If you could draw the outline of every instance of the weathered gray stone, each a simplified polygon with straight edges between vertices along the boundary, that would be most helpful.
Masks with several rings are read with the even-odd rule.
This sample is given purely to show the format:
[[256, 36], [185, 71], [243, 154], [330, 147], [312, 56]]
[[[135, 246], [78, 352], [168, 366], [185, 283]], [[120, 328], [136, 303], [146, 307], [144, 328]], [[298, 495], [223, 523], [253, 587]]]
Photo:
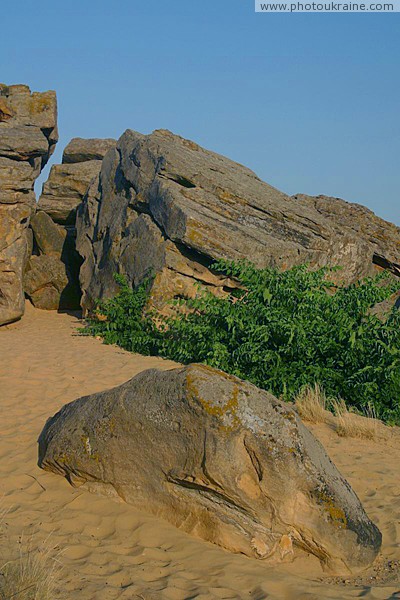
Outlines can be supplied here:
[[0, 156], [6, 157], [16, 160], [28, 160], [32, 158], [46, 156], [49, 149], [48, 140], [40, 129], [33, 127], [29, 127], [22, 125], [14, 125], [11, 120], [6, 123], [0, 123]]
[[34, 172], [33, 168], [29, 162], [13, 160], [5, 157], [0, 157], [0, 202], [9, 203], [15, 203], [17, 194], [22, 198], [23, 193], [30, 189]]
[[63, 262], [53, 255], [33, 255], [29, 259], [24, 279], [24, 286], [25, 292], [35, 307], [43, 310], [74, 309], [79, 309], [80, 294], [75, 282], [71, 276], [67, 265]]
[[28, 228], [30, 218], [36, 207], [33, 189], [34, 182], [53, 151], [57, 138], [57, 108], [55, 92], [31, 93], [28, 87], [23, 85], [7, 86], [0, 84], [0, 325], [13, 321], [22, 316], [24, 309], [24, 295], [22, 285], [23, 276], [30, 250]]
[[115, 147], [116, 143], [116, 139], [104, 139], [90, 138], [86, 139], [80, 138], [73, 138], [69, 143], [64, 150], [62, 160], [63, 164], [74, 163], [78, 163], [95, 160], [102, 160], [109, 149]]
[[[54, 282], [46, 281], [44, 289], [42, 285], [43, 274], [39, 264], [29, 264], [28, 272], [33, 271], [26, 280], [30, 287], [27, 293], [35, 305], [40, 308], [75, 308], [80, 297], [79, 282], [79, 269], [81, 261], [75, 250], [75, 225], [76, 208], [81, 202], [92, 180], [98, 176], [101, 166], [101, 161], [108, 148], [115, 146], [115, 140], [88, 139], [74, 138], [66, 147], [63, 156], [63, 164], [53, 166], [48, 179], [45, 183], [38, 204], [39, 211], [32, 225], [34, 231], [37, 250], [40, 254], [55, 257], [61, 262], [57, 269], [53, 266], [52, 273], [55, 278]], [[63, 271], [67, 280], [67, 292], [63, 289], [59, 275]], [[32, 290], [35, 286], [39, 289], [33, 294]]]
[[52, 255], [60, 258], [62, 254], [66, 241], [67, 234], [67, 230], [54, 222], [49, 215], [42, 211], [39, 211], [32, 217], [30, 226], [33, 231], [36, 246], [40, 254]]
[[274, 562], [290, 559], [304, 551], [316, 555], [326, 568], [341, 574], [364, 568], [374, 560], [381, 546], [381, 534], [367, 516], [354, 492], [329, 459], [321, 445], [305, 427], [293, 410], [270, 394], [224, 373], [198, 364], [167, 371], [150, 370], [142, 373], [121, 386], [80, 399], [63, 407], [54, 417], [48, 420], [39, 438], [39, 467], [66, 476], [75, 487], [86, 483], [112, 491], [137, 507], [167, 520], [179, 528], [230, 550]]
[[[109, 148], [115, 146], [116, 140], [88, 139], [74, 138], [66, 147], [63, 156], [63, 164], [53, 165], [48, 179], [45, 183], [38, 204], [39, 212], [32, 223], [38, 252], [47, 256], [57, 257], [62, 264], [58, 265], [58, 269], [52, 269], [55, 279], [52, 286], [50, 281], [46, 281], [45, 292], [42, 292], [42, 272], [37, 264], [29, 266], [28, 271], [34, 271], [27, 280], [31, 286], [27, 292], [33, 303], [40, 308], [76, 308], [80, 298], [79, 279], [79, 269], [81, 261], [75, 249], [75, 223], [76, 209], [83, 199], [92, 180], [96, 178], [100, 171], [102, 158]], [[59, 273], [64, 272], [68, 280], [67, 292], [62, 289]], [[38, 288], [37, 293], [31, 293], [36, 284]]]
[[276, 266], [284, 269], [307, 261], [313, 266], [339, 265], [344, 268], [335, 274], [337, 280], [347, 283], [377, 271], [376, 252], [380, 253], [382, 261], [395, 273], [400, 261], [400, 229], [374, 216], [374, 239], [370, 238], [371, 211], [361, 211], [342, 201], [329, 198], [328, 211], [301, 197], [290, 197], [263, 182], [250, 170], [226, 158], [206, 150], [189, 141], [162, 130], [147, 136], [128, 130], [105, 156], [97, 182], [91, 186], [77, 213], [77, 248], [84, 260], [80, 278], [83, 293], [82, 304], [85, 311], [91, 309], [97, 299], [111, 297], [115, 292], [114, 272], [123, 273], [134, 286], [151, 270], [156, 274], [152, 290], [154, 304], [160, 308], [173, 296], [193, 294], [198, 280], [219, 293], [234, 284], [219, 277], [209, 269], [210, 263], [217, 258], [249, 259], [259, 267]]
[[44, 183], [42, 192], [38, 204], [38, 209], [45, 212], [57, 223], [73, 225], [75, 223], [76, 209], [81, 202], [87, 190], [90, 183], [99, 173], [101, 166], [101, 161], [96, 160], [72, 164], [60, 164], [52, 166], [48, 180]]
[[[302, 194], [298, 194], [292, 197], [302, 204], [312, 207], [321, 215], [329, 221], [335, 235], [340, 238], [344, 231], [348, 233], [349, 237], [353, 236], [353, 245], [349, 244], [344, 250], [352, 259], [354, 268], [359, 270], [353, 270], [354, 278], [375, 273], [377, 267], [387, 269], [400, 277], [400, 228], [393, 224], [378, 217], [369, 209], [359, 204], [345, 202], [341, 199], [322, 195], [314, 197]], [[369, 258], [373, 255], [369, 264], [365, 264], [365, 257]], [[348, 265], [351, 260], [347, 260]]]
[[24, 284], [26, 293], [34, 305], [38, 308], [49, 310], [64, 309], [78, 309], [80, 304], [79, 271], [81, 260], [75, 249], [75, 228], [69, 228], [56, 224], [49, 215], [42, 211], [38, 211], [31, 219], [30, 229], [33, 233], [34, 242], [33, 247], [36, 255], [31, 257], [27, 265]]

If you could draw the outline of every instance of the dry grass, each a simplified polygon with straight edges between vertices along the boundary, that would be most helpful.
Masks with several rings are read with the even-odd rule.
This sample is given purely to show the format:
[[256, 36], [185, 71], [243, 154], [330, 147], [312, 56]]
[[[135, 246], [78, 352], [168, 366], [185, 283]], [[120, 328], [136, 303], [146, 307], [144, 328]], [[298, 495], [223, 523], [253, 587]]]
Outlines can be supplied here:
[[382, 423], [376, 418], [376, 414], [371, 407], [364, 411], [364, 415], [349, 411], [345, 403], [342, 399], [332, 401], [336, 419], [336, 430], [338, 434], [343, 437], [350, 437], [354, 438], [374, 440], [378, 438], [380, 431], [383, 431], [384, 427]]
[[[373, 440], [386, 439], [389, 435], [389, 430], [377, 417], [372, 407], [365, 409], [363, 414], [348, 409], [343, 399], [328, 398], [321, 387], [317, 384], [304, 386], [295, 399], [295, 405], [300, 417], [305, 421], [316, 424], [325, 423], [331, 426], [339, 436], [344, 437]], [[328, 406], [333, 409], [334, 415], [329, 411]]]
[[328, 404], [328, 400], [322, 388], [315, 382], [314, 386], [307, 385], [302, 388], [296, 397], [295, 401], [295, 405], [300, 416], [304, 420], [313, 423], [324, 423], [332, 419], [332, 416], [327, 409]]
[[60, 552], [54, 549], [50, 542], [49, 537], [37, 548], [33, 548], [31, 542], [25, 543], [21, 540], [20, 545], [19, 556], [14, 560], [8, 562], [1, 567], [0, 572], [0, 600], [10, 600], [15, 598], [17, 600], [53, 600], [57, 597], [56, 590], [61, 568], [61, 564], [59, 558]]
[[[9, 554], [15, 553], [14, 558], [0, 565], [0, 600], [53, 600], [57, 598], [56, 589], [61, 569], [60, 552], [52, 547], [49, 536], [39, 547], [34, 548], [31, 541], [25, 542], [23, 538], [18, 541], [19, 548], [15, 551], [15, 546], [7, 540], [7, 546]], [[8, 510], [4, 508], [2, 500], [0, 498], [0, 535], [2, 535]]]

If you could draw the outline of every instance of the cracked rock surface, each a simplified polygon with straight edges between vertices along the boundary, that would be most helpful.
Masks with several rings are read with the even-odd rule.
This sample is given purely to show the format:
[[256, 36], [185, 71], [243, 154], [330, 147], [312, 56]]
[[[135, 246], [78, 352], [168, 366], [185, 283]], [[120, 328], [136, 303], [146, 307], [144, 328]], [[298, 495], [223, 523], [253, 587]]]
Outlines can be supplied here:
[[49, 310], [64, 309], [78, 309], [80, 305], [79, 271], [81, 260], [75, 249], [75, 221], [76, 207], [82, 200], [92, 180], [99, 174], [102, 159], [109, 149], [115, 146], [116, 141], [111, 139], [91, 139], [73, 138], [64, 150], [62, 163], [52, 166], [48, 179], [44, 184], [38, 204], [38, 210], [31, 222], [34, 242], [33, 253], [28, 263], [24, 281], [25, 292], [36, 308]]
[[211, 271], [209, 267], [213, 260], [220, 258], [252, 260], [258, 267], [277, 266], [284, 269], [308, 261], [312, 266], [339, 265], [343, 268], [334, 276], [347, 284], [384, 267], [400, 275], [400, 228], [375, 216], [371, 211], [335, 198], [299, 196], [290, 197], [262, 181], [249, 169], [163, 129], [146, 136], [128, 129], [118, 141], [116, 148], [110, 149], [104, 157], [99, 177], [93, 181], [86, 196], [77, 213], [77, 248], [84, 261], [80, 274], [83, 310], [90, 310], [96, 300], [113, 296], [116, 291], [113, 273], [124, 274], [132, 285], [138, 285], [149, 272], [156, 274], [151, 295], [155, 306], [160, 308], [173, 297], [194, 294], [198, 282], [221, 293], [232, 284]]
[[73, 138], [66, 147], [63, 154], [62, 164], [57, 164], [52, 166], [48, 179], [45, 183], [38, 204], [38, 209], [47, 213], [57, 223], [70, 226], [75, 224], [76, 209], [85, 195], [91, 181], [99, 174], [103, 157], [111, 147], [115, 147], [116, 140], [110, 139], [91, 139]]
[[41, 309], [48, 310], [78, 309], [80, 304], [79, 271], [81, 260], [75, 249], [75, 230], [70, 227], [64, 227], [54, 222], [48, 214], [39, 210], [31, 219], [30, 228], [33, 235], [33, 252], [28, 261], [24, 278], [24, 291], [34, 306]]
[[232, 551], [273, 562], [289, 561], [304, 552], [314, 554], [326, 569], [337, 574], [356, 572], [373, 562], [381, 547], [381, 533], [368, 517], [355, 493], [328, 457], [323, 447], [303, 424], [292, 408], [269, 393], [237, 378], [203, 365], [190, 365], [167, 371], [152, 369], [143, 372], [119, 387], [79, 399], [65, 406], [47, 422], [39, 438], [39, 467], [65, 476], [75, 487], [87, 483], [94, 489], [117, 495], [138, 508], [163, 518], [183, 530]]
[[57, 105], [55, 92], [32, 93], [27, 85], [17, 85], [7, 86], [0, 83], [0, 325], [14, 321], [22, 316], [24, 308], [23, 275], [31, 249], [31, 241], [28, 229], [30, 218], [34, 214], [36, 206], [35, 195], [33, 189], [34, 183], [53, 151], [58, 138], [57, 127]]

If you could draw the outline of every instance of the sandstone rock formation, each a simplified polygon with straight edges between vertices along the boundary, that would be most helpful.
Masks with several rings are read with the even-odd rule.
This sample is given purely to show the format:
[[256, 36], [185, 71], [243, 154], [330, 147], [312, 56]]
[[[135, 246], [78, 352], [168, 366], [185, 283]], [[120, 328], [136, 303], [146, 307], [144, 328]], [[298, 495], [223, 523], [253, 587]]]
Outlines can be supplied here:
[[33, 232], [33, 254], [28, 261], [24, 281], [24, 290], [31, 301], [37, 308], [49, 310], [66, 309], [78, 309], [80, 304], [79, 269], [81, 261], [75, 249], [75, 233], [73, 228], [62, 227], [54, 222], [49, 215], [42, 211], [38, 211], [32, 218], [30, 226]]
[[49, 177], [44, 186], [38, 204], [38, 208], [50, 215], [55, 222], [66, 225], [74, 225], [75, 221], [76, 208], [83, 198], [92, 179], [99, 174], [102, 158], [110, 148], [115, 147], [116, 141], [111, 139], [89, 139], [73, 138], [64, 150], [62, 164], [54, 165], [51, 169]]
[[16, 320], [24, 313], [24, 296], [22, 284], [24, 270], [30, 251], [30, 238], [27, 230], [30, 218], [35, 210], [35, 197], [33, 189], [34, 182], [52, 153], [58, 138], [57, 129], [57, 108], [55, 92], [31, 93], [29, 87], [24, 85], [7, 86], [0, 83], [0, 325]]
[[[393, 224], [378, 217], [370, 210], [362, 205], [348, 203], [341, 199], [321, 195], [316, 197], [299, 194], [292, 197], [297, 201], [314, 209], [329, 221], [335, 235], [341, 236], [344, 230], [348, 233], [350, 240], [353, 235], [353, 247], [349, 244], [348, 251], [349, 255], [354, 257], [354, 263], [362, 263], [364, 257], [370, 258], [372, 253], [372, 264], [389, 270], [400, 277], [400, 228]], [[365, 265], [360, 274], [370, 274]]]
[[96, 160], [101, 161], [110, 148], [116, 147], [116, 139], [108, 138], [103, 139], [95, 138], [73, 138], [65, 148], [63, 153], [62, 164], [73, 164]]
[[303, 196], [291, 198], [260, 180], [251, 170], [164, 130], [157, 131], [147, 136], [128, 130], [105, 156], [99, 178], [91, 187], [77, 214], [77, 248], [84, 260], [81, 270], [82, 304], [85, 311], [91, 308], [97, 299], [110, 297], [117, 291], [113, 277], [116, 272], [124, 274], [133, 285], [137, 285], [150, 271], [155, 274], [152, 299], [157, 308], [174, 296], [194, 294], [198, 281], [220, 293], [232, 284], [210, 270], [211, 261], [219, 258], [238, 259], [247, 258], [260, 267], [275, 265], [284, 268], [308, 261], [314, 266], [341, 265], [344, 269], [336, 274], [339, 280], [351, 282], [364, 275], [374, 273], [378, 267], [389, 267], [396, 273], [400, 263], [400, 229], [376, 217], [369, 211], [336, 199], [314, 199]]
[[165, 519], [181, 529], [233, 551], [272, 561], [288, 560], [303, 551], [316, 555], [325, 567], [338, 573], [347, 573], [367, 566], [373, 561], [381, 546], [381, 534], [365, 513], [356, 495], [329, 459], [321, 445], [305, 427], [293, 410], [270, 394], [224, 373], [199, 364], [167, 371], [151, 370], [142, 373], [119, 387], [79, 399], [65, 406], [47, 422], [39, 438], [39, 467], [64, 475], [74, 485], [95, 484], [96, 489], [113, 490], [124, 500]]
[[38, 211], [31, 223], [34, 236], [34, 254], [29, 261], [25, 278], [25, 292], [36, 307], [49, 310], [62, 309], [78, 309], [80, 304], [79, 271], [81, 260], [75, 249], [75, 214], [77, 205], [81, 202], [92, 180], [99, 174], [102, 158], [111, 147], [115, 147], [116, 141], [111, 139], [88, 139], [74, 138], [66, 147], [63, 154], [63, 163], [52, 167], [49, 177], [44, 186], [38, 205]]

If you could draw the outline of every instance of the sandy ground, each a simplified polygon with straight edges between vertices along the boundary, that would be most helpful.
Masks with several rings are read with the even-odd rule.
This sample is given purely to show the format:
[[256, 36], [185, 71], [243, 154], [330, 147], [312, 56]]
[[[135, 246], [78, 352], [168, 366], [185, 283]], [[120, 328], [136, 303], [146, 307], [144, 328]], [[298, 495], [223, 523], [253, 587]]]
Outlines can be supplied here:
[[[0, 492], [3, 508], [9, 509], [0, 538], [0, 556], [2, 561], [10, 557], [20, 537], [38, 544], [50, 534], [51, 543], [62, 550], [63, 568], [59, 584], [59, 599], [99, 600], [112, 599], [172, 600], [209, 599], [253, 599], [305, 600], [355, 598], [391, 599], [400, 598], [399, 573], [382, 580], [368, 579], [375, 574], [369, 572], [357, 586], [352, 580], [343, 585], [326, 580], [315, 558], [309, 556], [286, 567], [272, 568], [259, 561], [228, 553], [212, 545], [190, 537], [167, 524], [124, 504], [72, 487], [61, 477], [41, 471], [37, 466], [37, 438], [47, 418], [55, 413], [63, 404], [83, 395], [115, 386], [127, 380], [143, 369], [152, 367], [171, 368], [173, 363], [126, 353], [117, 348], [103, 345], [97, 340], [76, 335], [79, 320], [75, 316], [38, 311], [27, 304], [27, 313], [21, 321], [0, 329]], [[313, 431], [322, 441], [331, 457], [359, 495], [367, 511], [383, 532], [383, 556], [385, 560], [400, 560], [400, 440], [397, 433], [386, 443], [341, 439], [326, 426], [314, 426]]]

